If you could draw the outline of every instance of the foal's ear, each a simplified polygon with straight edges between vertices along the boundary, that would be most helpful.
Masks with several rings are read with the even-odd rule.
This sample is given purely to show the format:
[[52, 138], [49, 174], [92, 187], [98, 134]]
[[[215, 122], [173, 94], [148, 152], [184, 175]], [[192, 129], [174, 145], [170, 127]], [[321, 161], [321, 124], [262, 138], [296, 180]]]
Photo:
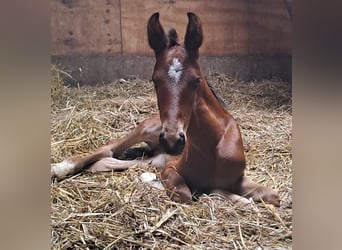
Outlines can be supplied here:
[[187, 14], [189, 21], [188, 23], [184, 41], [184, 45], [190, 56], [193, 56], [198, 57], [198, 50], [202, 43], [203, 39], [202, 25], [200, 20], [196, 14], [189, 12]]
[[167, 38], [165, 34], [164, 30], [159, 21], [159, 14], [160, 13], [156, 12], [149, 18], [147, 27], [148, 39], [149, 44], [152, 49], [154, 50], [156, 55], [163, 51], [167, 46]]

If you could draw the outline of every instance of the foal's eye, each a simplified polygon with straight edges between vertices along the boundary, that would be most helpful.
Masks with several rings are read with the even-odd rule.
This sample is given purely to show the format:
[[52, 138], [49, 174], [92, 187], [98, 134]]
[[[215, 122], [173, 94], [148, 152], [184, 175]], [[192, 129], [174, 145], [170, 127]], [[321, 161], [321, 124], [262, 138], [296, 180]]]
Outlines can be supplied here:
[[192, 86], [195, 90], [201, 81], [200, 77], [197, 77], [194, 81], [193, 79]]

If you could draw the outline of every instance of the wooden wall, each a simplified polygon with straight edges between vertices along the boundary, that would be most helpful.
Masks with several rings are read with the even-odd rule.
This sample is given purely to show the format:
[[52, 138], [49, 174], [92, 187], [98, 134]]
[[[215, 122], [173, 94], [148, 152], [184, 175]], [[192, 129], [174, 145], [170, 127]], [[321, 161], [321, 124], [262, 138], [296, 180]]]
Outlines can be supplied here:
[[120, 7], [119, 0], [51, 0], [51, 31], [52, 55], [62, 55], [79, 54], [84, 55], [88, 54], [121, 53], [121, 42]]
[[187, 22], [186, 12], [190, 11], [194, 12], [202, 19], [204, 35], [204, 41], [200, 51], [202, 56], [216, 57], [245, 56], [291, 56], [291, 45], [292, 23], [282, 0], [199, 0], [195, 1], [189, 0], [51, 0], [51, 54], [54, 61], [62, 62], [63, 55], [70, 61], [70, 57], [104, 56], [108, 58], [118, 56], [122, 59], [123, 56], [153, 56], [152, 51], [148, 46], [146, 32], [146, 23], [151, 14], [155, 12], [160, 12], [160, 20], [165, 29], [173, 27], [177, 30], [180, 40], [183, 40]]
[[[136, 1], [122, 1], [122, 29], [123, 53], [133, 53], [146, 54], [149, 50], [147, 43], [142, 41], [146, 40], [146, 21], [152, 12], [159, 11], [161, 14], [161, 22], [165, 28], [175, 27], [178, 32], [180, 39], [183, 40], [187, 22], [186, 12], [191, 11], [196, 13], [201, 19], [203, 24], [204, 38], [205, 39], [200, 52], [204, 55], [212, 55], [216, 56], [231, 55], [263, 54], [272, 55], [282, 53], [287, 54], [291, 54], [291, 23], [286, 10], [281, 0], [259, 0], [255, 1], [237, 0], [172, 1], [138, 1], [142, 4], [136, 8]], [[137, 34], [137, 39], [132, 38], [132, 34]]]

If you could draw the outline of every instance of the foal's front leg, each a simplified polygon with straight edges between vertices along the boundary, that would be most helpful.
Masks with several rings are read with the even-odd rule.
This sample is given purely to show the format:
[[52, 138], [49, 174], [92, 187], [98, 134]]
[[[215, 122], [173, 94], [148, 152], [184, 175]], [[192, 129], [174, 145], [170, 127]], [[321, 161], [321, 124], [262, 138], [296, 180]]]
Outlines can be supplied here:
[[51, 179], [55, 178], [59, 181], [64, 179], [68, 176], [71, 176], [83, 171], [85, 169], [92, 164], [104, 158], [113, 156], [113, 152], [110, 149], [110, 147], [105, 146], [100, 148], [96, 151], [95, 152], [90, 154], [83, 157], [80, 156], [70, 157], [59, 163], [51, 164]]
[[[68, 176], [74, 175], [85, 170], [99, 161], [103, 159], [107, 159], [93, 168], [92, 171], [105, 171], [109, 171], [108, 166], [112, 169], [121, 169], [124, 164], [126, 169], [131, 162], [127, 162], [111, 160], [108, 158], [118, 157], [126, 150], [130, 147], [141, 142], [146, 142], [152, 150], [158, 147], [159, 136], [161, 129], [161, 124], [159, 116], [154, 116], [145, 120], [141, 123], [128, 135], [120, 139], [114, 139], [109, 142], [92, 153], [83, 157], [78, 156], [74, 157], [70, 157], [59, 163], [51, 165], [51, 178], [56, 178], [60, 180], [64, 179]], [[116, 168], [114, 164], [118, 164]], [[102, 167], [106, 165], [106, 168]]]
[[163, 170], [161, 174], [162, 182], [166, 190], [168, 196], [174, 201], [180, 203], [190, 203], [192, 199], [192, 195], [190, 190], [188, 186], [187, 186], [183, 177], [179, 174], [174, 166], [174, 165], [168, 163], [166, 167]]

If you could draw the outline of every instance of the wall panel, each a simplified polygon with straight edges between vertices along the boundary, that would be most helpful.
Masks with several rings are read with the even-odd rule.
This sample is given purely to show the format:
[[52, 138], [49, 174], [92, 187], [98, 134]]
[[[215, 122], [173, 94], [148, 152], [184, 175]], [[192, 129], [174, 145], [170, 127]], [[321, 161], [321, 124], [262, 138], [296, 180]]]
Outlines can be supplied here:
[[119, 0], [51, 0], [51, 40], [52, 46], [51, 55], [80, 55], [104, 53], [109, 54], [121, 53], [121, 41], [120, 18], [120, 7]]

